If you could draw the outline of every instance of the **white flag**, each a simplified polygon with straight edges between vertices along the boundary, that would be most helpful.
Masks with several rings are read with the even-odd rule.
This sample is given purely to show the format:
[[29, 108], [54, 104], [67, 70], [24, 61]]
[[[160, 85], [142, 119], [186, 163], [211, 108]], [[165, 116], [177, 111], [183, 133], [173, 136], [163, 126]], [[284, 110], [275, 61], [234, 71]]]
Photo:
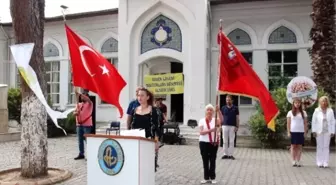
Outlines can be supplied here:
[[34, 46], [34, 43], [28, 43], [24, 44], [19, 44], [10, 46], [11, 51], [15, 62], [22, 76], [30, 88], [45, 107], [47, 112], [57, 127], [63, 130], [65, 134], [66, 134], [65, 130], [58, 125], [57, 119], [62, 119], [67, 118], [68, 114], [74, 111], [74, 107], [73, 109], [66, 110], [65, 112], [54, 111], [56, 110], [51, 109], [46, 100], [44, 96], [39, 83], [35, 72], [31, 66], [29, 64], [33, 50]]

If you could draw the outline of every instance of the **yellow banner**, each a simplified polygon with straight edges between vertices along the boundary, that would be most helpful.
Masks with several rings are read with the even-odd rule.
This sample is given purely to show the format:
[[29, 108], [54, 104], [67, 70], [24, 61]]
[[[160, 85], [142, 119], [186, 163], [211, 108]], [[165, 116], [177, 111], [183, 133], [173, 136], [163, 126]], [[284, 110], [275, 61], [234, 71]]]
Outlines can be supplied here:
[[144, 79], [144, 83], [145, 85], [153, 94], [158, 95], [178, 94], [182, 94], [184, 91], [183, 74], [181, 73], [170, 73], [172, 74], [152, 75], [145, 75]]

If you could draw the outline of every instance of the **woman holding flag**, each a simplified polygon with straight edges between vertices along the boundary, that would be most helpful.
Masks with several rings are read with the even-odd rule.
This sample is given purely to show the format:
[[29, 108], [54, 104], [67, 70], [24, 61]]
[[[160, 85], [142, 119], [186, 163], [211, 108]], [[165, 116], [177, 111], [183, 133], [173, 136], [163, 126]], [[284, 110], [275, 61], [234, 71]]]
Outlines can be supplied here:
[[199, 121], [200, 133], [199, 141], [200, 151], [202, 157], [204, 172], [204, 180], [201, 181], [202, 184], [208, 183], [212, 183], [215, 184], [216, 182], [215, 177], [216, 179], [216, 172], [215, 174], [216, 164], [216, 160], [219, 141], [219, 137], [215, 137], [216, 134], [218, 134], [217, 129], [216, 123], [219, 124], [222, 122], [223, 117], [218, 107], [216, 107], [217, 114], [219, 115], [219, 118], [214, 118], [215, 108], [210, 104], [205, 107], [205, 118], [204, 118]]

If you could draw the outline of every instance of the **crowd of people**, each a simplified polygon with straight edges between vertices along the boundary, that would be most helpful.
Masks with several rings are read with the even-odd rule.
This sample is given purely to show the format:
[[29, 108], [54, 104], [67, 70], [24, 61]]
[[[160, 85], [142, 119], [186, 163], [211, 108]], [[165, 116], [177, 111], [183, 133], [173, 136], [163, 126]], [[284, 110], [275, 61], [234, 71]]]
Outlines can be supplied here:
[[[218, 123], [221, 123], [223, 134], [223, 142], [224, 142], [222, 159], [234, 159], [233, 154], [235, 134], [238, 130], [239, 126], [239, 109], [232, 104], [232, 98], [229, 94], [226, 98], [226, 105], [222, 107], [220, 111], [218, 107], [215, 108], [210, 104], [205, 107], [205, 117], [199, 121], [200, 132], [199, 143], [201, 156], [202, 156], [204, 172], [204, 180], [201, 181], [202, 184], [209, 183], [216, 184], [216, 172], [215, 174], [216, 164], [216, 156], [218, 148], [218, 142], [214, 139], [220, 125], [215, 126], [213, 117], [216, 110], [218, 112], [219, 118]], [[315, 110], [312, 116], [311, 125], [312, 123], [312, 129], [311, 131], [316, 139], [316, 165], [320, 168], [328, 168], [330, 143], [331, 137], [335, 137], [335, 120], [334, 113], [331, 107], [327, 96], [324, 96], [319, 99], [319, 105]], [[291, 140], [291, 144], [290, 151], [292, 159], [292, 167], [300, 167], [302, 166], [301, 162], [302, 148], [305, 136], [308, 132], [308, 124], [307, 113], [303, 109], [302, 103], [300, 99], [294, 99], [291, 110], [287, 113], [287, 128], [288, 136]]]
[[[227, 159], [234, 160], [234, 142], [236, 133], [239, 128], [239, 108], [232, 103], [232, 96], [226, 95], [226, 104], [222, 108], [216, 107], [210, 104], [205, 107], [205, 117], [199, 120], [198, 125], [200, 130], [199, 143], [200, 152], [203, 163], [204, 174], [204, 178], [201, 182], [202, 184], [209, 183], [216, 184], [216, 162], [219, 145], [219, 138], [223, 137], [223, 153], [221, 159]], [[139, 86], [136, 90], [136, 98], [130, 102], [127, 111], [127, 129], [144, 129], [146, 137], [156, 140], [155, 151], [155, 172], [159, 166], [158, 161], [159, 142], [163, 132], [162, 125], [167, 122], [167, 107], [162, 103], [162, 99], [158, 99], [154, 100], [153, 94], [147, 89]], [[316, 140], [316, 165], [321, 168], [328, 168], [330, 139], [335, 135], [335, 117], [327, 96], [324, 96], [319, 99], [319, 105], [313, 113], [311, 122], [312, 126], [311, 130]], [[302, 167], [301, 161], [302, 149], [306, 135], [308, 131], [308, 116], [303, 107], [300, 99], [294, 99], [292, 105], [292, 109], [287, 112], [287, 132], [291, 142], [290, 150], [293, 167]], [[85, 159], [84, 150], [84, 134], [90, 133], [92, 125], [92, 112], [93, 104], [86, 92], [81, 94], [77, 94], [80, 100], [74, 113], [77, 119], [77, 131], [79, 147], [79, 154], [74, 160]], [[217, 112], [217, 119], [214, 117]]]

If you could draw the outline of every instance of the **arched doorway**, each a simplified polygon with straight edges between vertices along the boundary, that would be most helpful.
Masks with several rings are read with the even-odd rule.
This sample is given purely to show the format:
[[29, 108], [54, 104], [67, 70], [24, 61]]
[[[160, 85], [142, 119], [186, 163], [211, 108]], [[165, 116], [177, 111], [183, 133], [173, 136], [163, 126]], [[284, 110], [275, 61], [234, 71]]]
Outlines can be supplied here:
[[[171, 95], [171, 116], [175, 114], [175, 118], [177, 122], [183, 123], [183, 116], [184, 98], [184, 94], [175, 94]], [[171, 73], [183, 73], [183, 64], [181, 63], [176, 62], [172, 62], [170, 63], [171, 67]]]
[[[140, 80], [139, 83], [143, 85], [144, 86], [146, 86], [144, 80], [145, 75], [160, 75], [172, 73], [183, 73], [183, 65], [181, 62], [171, 58], [167, 57], [157, 57], [153, 59], [151, 59], [139, 65]], [[180, 94], [164, 94], [156, 95], [154, 92], [154, 97], [157, 98], [164, 98], [163, 102], [167, 107], [167, 113], [168, 119], [174, 119], [174, 121], [181, 123], [183, 123], [184, 107], [184, 93]]]

